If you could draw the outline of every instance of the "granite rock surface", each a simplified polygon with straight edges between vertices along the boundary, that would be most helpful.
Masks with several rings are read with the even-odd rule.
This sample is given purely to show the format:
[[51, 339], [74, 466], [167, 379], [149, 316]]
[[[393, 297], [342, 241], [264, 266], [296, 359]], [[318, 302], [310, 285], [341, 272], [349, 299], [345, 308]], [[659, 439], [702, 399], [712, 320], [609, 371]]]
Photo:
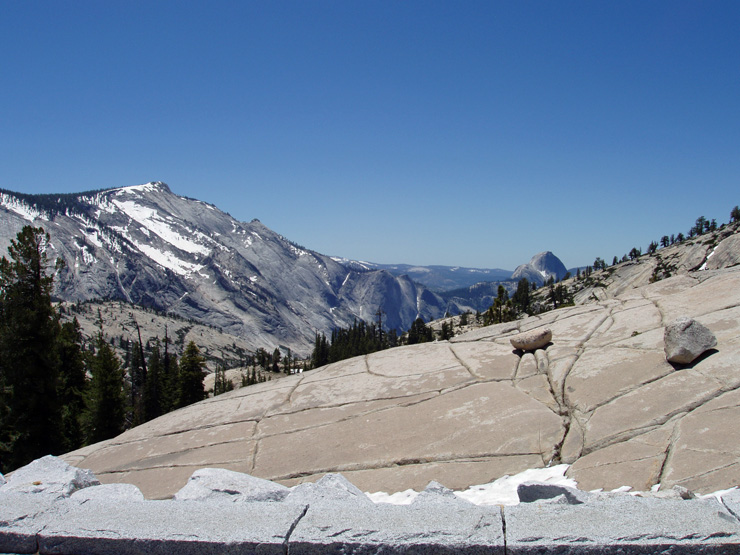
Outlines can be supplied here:
[[[456, 491], [524, 470], [562, 462], [572, 465], [568, 473], [584, 490], [629, 486], [644, 491], [659, 483], [666, 490], [677, 484], [702, 494], [740, 484], [740, 427], [734, 425], [740, 418], [740, 266], [688, 272], [638, 287], [607, 290], [601, 300], [472, 331], [443, 342], [402, 347], [332, 364], [302, 374], [237, 390], [167, 414], [110, 440], [64, 455], [71, 464], [93, 470], [101, 481], [135, 483], [148, 499], [167, 498], [182, 488], [195, 470], [206, 466], [234, 470], [290, 486], [339, 472], [364, 491], [422, 490], [432, 479]], [[668, 324], [683, 315], [699, 320], [718, 339], [715, 348], [688, 367], [675, 367], [664, 359], [664, 330]], [[544, 328], [552, 329], [553, 343], [529, 353], [513, 350], [509, 340], [513, 335]]]
[[[520, 490], [522, 504], [512, 506], [476, 505], [461, 499], [439, 483], [433, 482], [409, 505], [375, 504], [341, 475], [332, 474], [315, 483], [294, 486], [286, 497], [256, 500], [244, 497], [238, 502], [224, 504], [220, 498], [206, 495], [190, 499], [146, 500], [132, 494], [139, 490], [128, 484], [82, 486], [70, 497], [52, 496], [40, 491], [0, 490], [0, 552], [69, 555], [118, 553], [139, 554], [231, 554], [244, 553], [309, 555], [385, 553], [422, 554], [498, 554], [559, 553], [570, 554], [713, 553], [737, 553], [740, 540], [737, 490], [704, 499], [663, 499], [634, 497], [626, 493], [591, 494], [572, 488], [560, 488], [561, 494], [579, 499], [578, 504], [552, 502], [558, 488], [548, 488], [546, 483], [529, 484]], [[205, 468], [200, 474], [208, 479], [198, 480], [202, 489], [222, 493], [224, 482], [249, 485], [251, 476], [213, 476]], [[80, 485], [61, 463], [51, 473], [58, 484], [70, 477], [67, 490]], [[51, 477], [37, 468], [30, 470], [35, 478]]]

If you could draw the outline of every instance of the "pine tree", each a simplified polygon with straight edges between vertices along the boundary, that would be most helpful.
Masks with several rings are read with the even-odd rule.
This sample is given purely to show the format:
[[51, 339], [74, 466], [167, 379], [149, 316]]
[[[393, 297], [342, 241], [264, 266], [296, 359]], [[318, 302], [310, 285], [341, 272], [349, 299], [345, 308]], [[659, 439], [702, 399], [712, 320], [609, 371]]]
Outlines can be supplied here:
[[732, 210], [730, 216], [730, 221], [731, 223], [740, 222], [740, 208], [739, 206], [735, 206]]
[[133, 342], [130, 349], [128, 371], [130, 377], [131, 385], [130, 391], [131, 395], [132, 425], [138, 425], [146, 421], [144, 399], [145, 395], [146, 373], [146, 366], [141, 354], [143, 352], [139, 342]]
[[0, 391], [1, 443], [5, 451], [2, 455], [2, 469], [8, 471], [41, 456], [58, 453], [63, 446], [61, 423], [61, 408], [58, 396], [59, 362], [56, 344], [60, 329], [57, 315], [51, 303], [53, 277], [47, 274], [50, 265], [46, 253], [50, 238], [42, 229], [25, 226], [8, 248], [10, 259], [0, 259]]
[[171, 411], [177, 408], [180, 386], [179, 381], [180, 377], [179, 372], [179, 367], [176, 355], [169, 353], [170, 339], [166, 333], [164, 343], [164, 354], [162, 363], [161, 384], [162, 389], [160, 405], [163, 414]]
[[279, 374], [280, 370], [281, 354], [279, 348], [276, 348], [273, 353], [272, 358], [272, 371]]
[[528, 280], [525, 278], [521, 278], [518, 283], [516, 290], [512, 298], [514, 304], [520, 312], [525, 313], [530, 310], [530, 288]]
[[159, 340], [157, 339], [151, 349], [147, 365], [147, 373], [143, 391], [143, 409], [144, 421], [148, 421], [158, 417], [165, 413], [163, 409], [163, 374], [164, 372]]
[[81, 349], [82, 338], [79, 323], [76, 318], [62, 325], [58, 343], [60, 366], [59, 399], [61, 406], [61, 418], [63, 445], [63, 451], [71, 451], [82, 446], [84, 441], [81, 418], [85, 408], [85, 395], [87, 384], [84, 355]]
[[223, 365], [219, 364], [216, 369], [215, 375], [214, 388], [214, 396], [216, 396], [226, 392], [234, 389], [233, 383], [226, 377], [226, 370]]
[[96, 339], [96, 353], [89, 358], [89, 371], [92, 376], [87, 398], [87, 411], [85, 417], [85, 432], [87, 443], [93, 443], [114, 437], [120, 434], [124, 430], [125, 413], [124, 375], [118, 359], [109, 344], [105, 340], [101, 331]]
[[178, 406], [182, 407], [203, 400], [205, 396], [203, 381], [206, 373], [205, 368], [205, 359], [201, 356], [198, 348], [194, 342], [190, 341], [181, 357], [180, 362], [179, 399]]

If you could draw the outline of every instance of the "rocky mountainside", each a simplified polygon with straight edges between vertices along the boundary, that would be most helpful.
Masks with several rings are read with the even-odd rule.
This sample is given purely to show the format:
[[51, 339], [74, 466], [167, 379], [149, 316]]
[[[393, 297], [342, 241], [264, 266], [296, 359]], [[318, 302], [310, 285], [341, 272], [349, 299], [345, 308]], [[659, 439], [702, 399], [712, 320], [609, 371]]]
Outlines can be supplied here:
[[573, 294], [576, 304], [601, 301], [611, 299], [656, 282], [680, 275], [691, 275], [697, 272], [732, 267], [740, 264], [740, 222], [722, 225], [719, 229], [658, 249], [651, 253], [591, 273], [588, 277], [571, 278], [562, 282]]
[[62, 258], [66, 264], [56, 277], [56, 294], [64, 301], [83, 301], [93, 299], [122, 300], [214, 326], [243, 339], [247, 349], [285, 347], [305, 356], [311, 350], [315, 332], [348, 326], [357, 318], [372, 322], [381, 308], [386, 327], [407, 330], [418, 315], [428, 320], [442, 316], [446, 310], [445, 300], [405, 276], [395, 276], [386, 271], [348, 267], [331, 258], [301, 247], [256, 221], [240, 222], [210, 204], [173, 194], [166, 184], [158, 183], [70, 195], [29, 195], [0, 191], [0, 252], [5, 253], [10, 241], [24, 225], [42, 226], [51, 236], [52, 256]]
[[551, 277], [557, 281], [562, 279], [566, 275], [567, 270], [563, 263], [551, 252], [547, 251], [535, 255], [528, 263], [518, 266], [511, 276], [511, 280], [516, 282], [525, 277], [531, 283], [536, 283], [539, 288]]

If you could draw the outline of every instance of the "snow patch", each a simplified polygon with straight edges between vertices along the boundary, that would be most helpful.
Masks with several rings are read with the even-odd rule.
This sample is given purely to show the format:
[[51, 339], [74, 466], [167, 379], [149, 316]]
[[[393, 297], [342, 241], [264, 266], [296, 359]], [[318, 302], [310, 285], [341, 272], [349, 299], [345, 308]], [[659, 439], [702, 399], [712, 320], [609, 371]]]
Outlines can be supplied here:
[[[513, 476], [507, 475], [487, 484], [472, 486], [465, 491], [453, 492], [459, 497], [477, 505], [515, 505], [519, 503], [517, 488], [519, 484], [529, 481], [535, 481], [576, 488], [578, 484], [573, 479], [565, 477], [565, 473], [570, 465], [562, 464], [547, 468], [526, 470]], [[370, 499], [377, 503], [386, 503], [402, 505], [411, 504], [420, 493], [413, 490], [406, 490], [402, 492], [390, 494], [384, 492], [366, 493]]]
[[150, 183], [132, 186], [123, 187], [116, 189], [114, 189], [117, 195], [121, 196], [120, 195], [131, 192], [151, 192], [156, 191], [159, 184], [155, 182], [150, 182]]
[[707, 268], [707, 263], [709, 260], [715, 253], [717, 247], [715, 246], [710, 254], [706, 257], [705, 261], [698, 270], [702, 271], [700, 270], [706, 270]]
[[[211, 249], [201, 244], [195, 242], [181, 235], [160, 217], [156, 210], [138, 204], [134, 201], [123, 201], [113, 200], [120, 210], [142, 226], [157, 235], [167, 243], [183, 251], [193, 254], [207, 254]], [[205, 237], [203, 234], [188, 230], [195, 235]]]
[[4, 193], [0, 195], [0, 206], [4, 207], [8, 210], [17, 214], [23, 218], [31, 222], [38, 218], [48, 219], [45, 214], [17, 198]]
[[88, 241], [99, 248], [103, 248], [103, 245], [98, 235], [98, 230], [83, 230], [82, 232], [87, 241]]
[[177, 258], [173, 253], [160, 251], [150, 245], [140, 244], [132, 241], [136, 248], [156, 263], [165, 268], [169, 269], [178, 275], [185, 276], [192, 273], [199, 272], [204, 266], [190, 263]]

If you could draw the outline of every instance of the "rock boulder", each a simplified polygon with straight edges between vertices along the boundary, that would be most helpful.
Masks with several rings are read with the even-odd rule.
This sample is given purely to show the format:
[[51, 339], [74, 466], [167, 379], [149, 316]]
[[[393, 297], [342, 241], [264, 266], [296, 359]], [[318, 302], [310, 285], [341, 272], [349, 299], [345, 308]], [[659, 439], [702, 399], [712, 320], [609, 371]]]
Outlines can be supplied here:
[[92, 486], [97, 486], [101, 484], [92, 471], [71, 466], [59, 458], [49, 455], [36, 460], [13, 472], [6, 484], [0, 487], [0, 492], [41, 493], [59, 497], [68, 497], [78, 490]]
[[528, 331], [517, 335], [510, 338], [511, 345], [516, 349], [524, 351], [530, 351], [544, 347], [552, 340], [552, 331], [548, 328], [542, 328]]
[[717, 339], [709, 329], [692, 318], [685, 316], [678, 318], [666, 327], [664, 337], [666, 359], [670, 362], [681, 364], [689, 364], [708, 350], [714, 348], [717, 344]]

